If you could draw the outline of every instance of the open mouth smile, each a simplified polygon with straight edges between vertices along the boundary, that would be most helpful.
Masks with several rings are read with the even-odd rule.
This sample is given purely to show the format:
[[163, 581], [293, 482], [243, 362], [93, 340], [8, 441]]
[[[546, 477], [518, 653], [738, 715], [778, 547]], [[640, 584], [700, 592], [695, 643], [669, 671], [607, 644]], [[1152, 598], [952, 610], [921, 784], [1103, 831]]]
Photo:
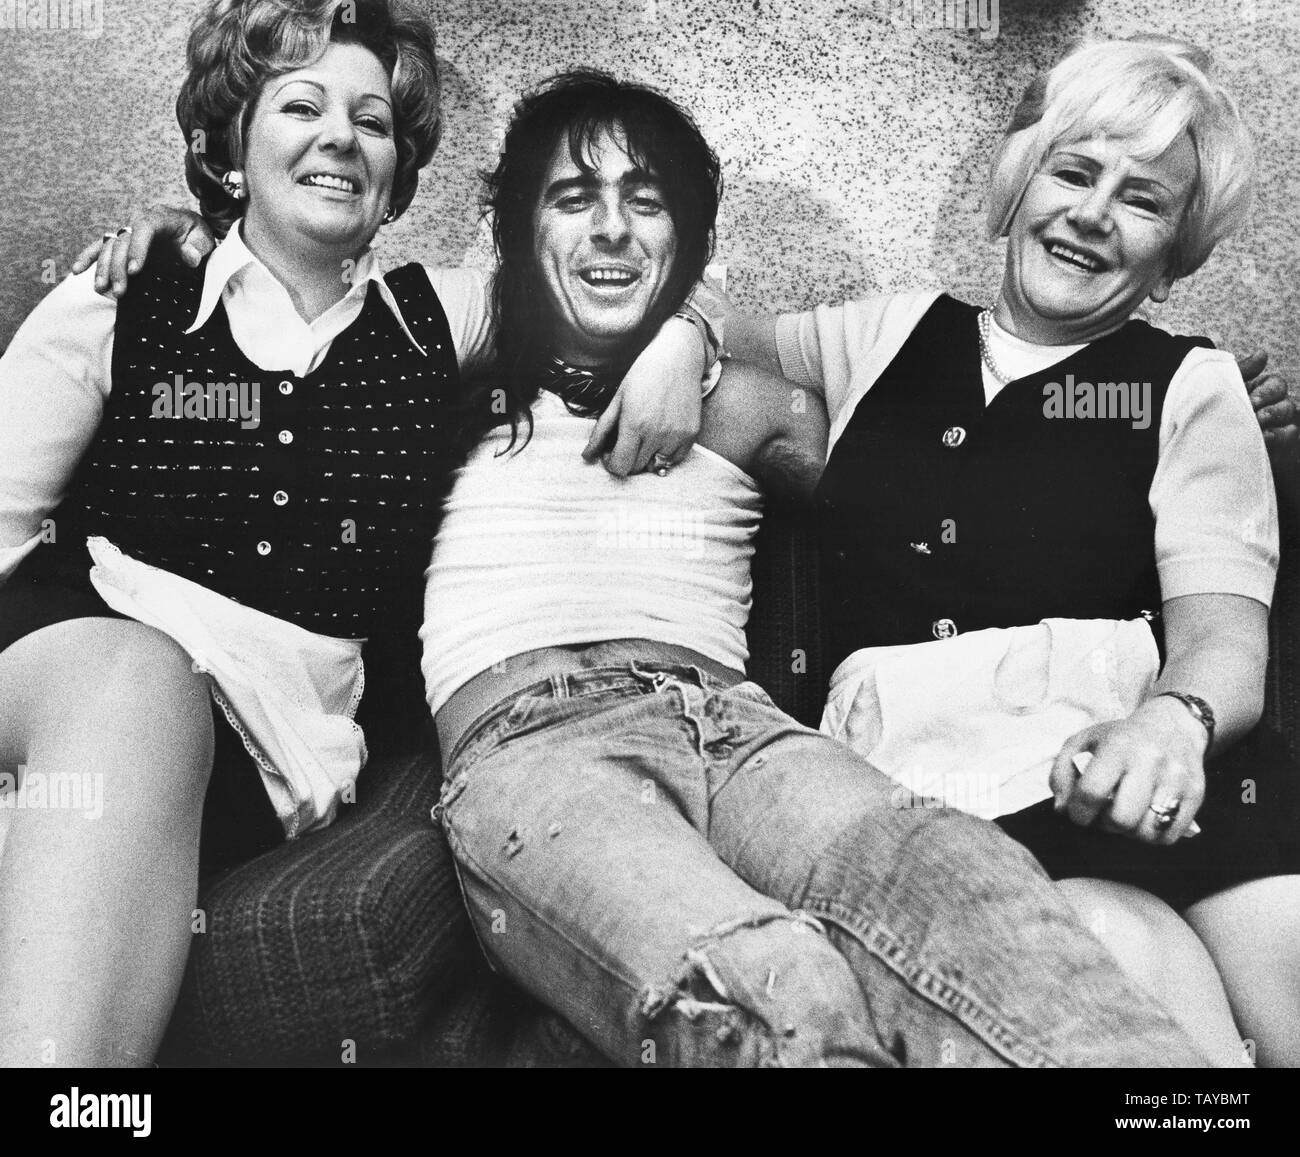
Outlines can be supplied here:
[[1105, 262], [1096, 255], [1062, 243], [1061, 241], [1044, 241], [1044, 247], [1050, 256], [1082, 271], [1092, 273], [1103, 271], [1106, 267]]
[[606, 266], [596, 266], [578, 271], [578, 277], [586, 284], [595, 288], [619, 290], [629, 288], [640, 280], [641, 273], [624, 267]]
[[299, 184], [353, 194], [358, 194], [360, 190], [359, 183], [350, 178], [333, 174], [321, 173], [313, 173], [299, 179]]

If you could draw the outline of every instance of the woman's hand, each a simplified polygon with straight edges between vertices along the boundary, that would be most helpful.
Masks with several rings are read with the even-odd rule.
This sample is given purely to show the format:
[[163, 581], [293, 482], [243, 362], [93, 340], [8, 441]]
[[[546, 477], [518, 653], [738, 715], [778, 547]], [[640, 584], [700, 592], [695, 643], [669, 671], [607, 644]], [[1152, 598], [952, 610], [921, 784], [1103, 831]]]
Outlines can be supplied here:
[[612, 402], [600, 417], [582, 454], [589, 463], [600, 457], [609, 473], [622, 478], [648, 469], [658, 453], [675, 465], [685, 457], [699, 434], [701, 414], [701, 382], [707, 366], [703, 340], [692, 323], [670, 317], [632, 365]]
[[72, 273], [79, 273], [96, 263], [95, 288], [102, 296], [120, 298], [125, 291], [129, 277], [140, 270], [155, 239], [170, 241], [187, 265], [194, 267], [216, 246], [215, 238], [203, 218], [189, 210], [157, 206], [134, 216], [130, 225], [113, 234], [105, 233], [101, 239], [88, 245], [73, 262]]
[[[1125, 719], [1089, 726], [1067, 740], [1056, 757], [1050, 779], [1058, 813], [1064, 810], [1072, 821], [1084, 827], [1092, 824], [1151, 844], [1170, 845], [1187, 834], [1204, 799], [1206, 730], [1178, 700], [1166, 696], [1147, 700]], [[1166, 809], [1176, 801], [1179, 805], [1172, 824], [1162, 830], [1152, 807]], [[1091, 760], [1075, 760], [1081, 753], [1091, 753]]]

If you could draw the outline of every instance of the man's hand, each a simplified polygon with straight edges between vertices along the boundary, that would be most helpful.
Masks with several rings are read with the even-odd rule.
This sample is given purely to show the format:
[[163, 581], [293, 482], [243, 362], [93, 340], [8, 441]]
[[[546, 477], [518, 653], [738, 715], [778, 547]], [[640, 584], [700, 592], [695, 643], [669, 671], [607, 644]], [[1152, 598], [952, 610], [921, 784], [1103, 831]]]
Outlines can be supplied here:
[[1238, 357], [1237, 361], [1251, 398], [1274, 468], [1295, 469], [1300, 463], [1300, 428], [1297, 424], [1300, 411], [1290, 393], [1287, 381], [1277, 372], [1264, 372], [1268, 361], [1267, 352], [1260, 351]]
[[[1127, 718], [1090, 726], [1066, 740], [1057, 756], [1050, 777], [1056, 809], [1081, 826], [1093, 825], [1151, 844], [1170, 845], [1187, 834], [1205, 797], [1204, 751], [1207, 736], [1202, 725], [1175, 699], [1159, 696], [1144, 703]], [[1151, 807], [1163, 808], [1176, 801], [1179, 806], [1172, 824], [1162, 830]], [[1074, 760], [1082, 753], [1091, 753], [1091, 760]]]
[[600, 457], [607, 471], [620, 478], [646, 470], [658, 453], [675, 465], [685, 457], [698, 436], [701, 412], [701, 381], [706, 368], [702, 339], [693, 325], [678, 318], [669, 318], [632, 365], [612, 402], [600, 417], [582, 454], [588, 463]]
[[99, 240], [88, 245], [77, 257], [72, 266], [72, 273], [78, 273], [96, 263], [95, 290], [105, 297], [120, 298], [125, 291], [128, 279], [142, 267], [152, 244], [158, 239], [171, 243], [188, 266], [194, 267], [215, 247], [216, 241], [206, 222], [198, 215], [188, 210], [156, 206], [133, 217], [131, 224], [114, 235], [107, 233]]

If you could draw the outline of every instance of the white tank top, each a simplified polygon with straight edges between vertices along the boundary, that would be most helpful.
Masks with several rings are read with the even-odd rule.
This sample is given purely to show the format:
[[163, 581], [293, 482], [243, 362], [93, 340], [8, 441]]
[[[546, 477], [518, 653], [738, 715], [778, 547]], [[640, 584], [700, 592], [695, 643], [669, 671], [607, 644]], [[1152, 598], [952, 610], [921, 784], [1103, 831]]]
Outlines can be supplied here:
[[621, 480], [580, 458], [594, 421], [572, 416], [556, 396], [543, 391], [533, 406], [534, 432], [523, 451], [507, 454], [508, 426], [490, 432], [457, 473], [426, 576], [422, 666], [431, 710], [436, 712], [461, 686], [493, 664], [534, 649], [628, 638], [645, 638], [686, 647], [742, 673], [748, 656], [744, 631], [750, 608], [752, 543], [762, 514], [762, 496], [753, 478], [716, 453], [698, 446], [664, 478], [648, 473]]

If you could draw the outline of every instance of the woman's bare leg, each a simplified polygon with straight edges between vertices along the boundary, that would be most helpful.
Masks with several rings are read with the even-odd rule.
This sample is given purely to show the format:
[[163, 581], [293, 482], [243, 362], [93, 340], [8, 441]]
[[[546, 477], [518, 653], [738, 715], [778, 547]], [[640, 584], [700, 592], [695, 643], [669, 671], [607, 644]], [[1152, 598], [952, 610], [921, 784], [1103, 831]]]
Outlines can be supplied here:
[[1083, 921], [1119, 961], [1125, 972], [1161, 1003], [1214, 1064], [1225, 1067], [1241, 1066], [1244, 1049], [1216, 964], [1191, 927], [1172, 908], [1149, 893], [1128, 885], [1088, 878], [1058, 880], [1058, 885]]
[[200, 818], [212, 761], [213, 733], [207, 686], [180, 648], [160, 632], [131, 621], [95, 618], [66, 621], [37, 631], [0, 653], [0, 770], [12, 772], [24, 764], [28, 796], [37, 784], [53, 787], [61, 776], [79, 776], [82, 807], [30, 807], [13, 811], [0, 865], [0, 1065], [139, 1065], [151, 1062], [171, 1013], [187, 957], [196, 892]]
[[1226, 889], [1189, 907], [1184, 917], [1207, 947], [1222, 976], [1230, 1003], [1246, 1039], [1252, 1042], [1256, 1061], [1261, 1067], [1300, 1067], [1300, 876], [1292, 875], [1256, 880]]

